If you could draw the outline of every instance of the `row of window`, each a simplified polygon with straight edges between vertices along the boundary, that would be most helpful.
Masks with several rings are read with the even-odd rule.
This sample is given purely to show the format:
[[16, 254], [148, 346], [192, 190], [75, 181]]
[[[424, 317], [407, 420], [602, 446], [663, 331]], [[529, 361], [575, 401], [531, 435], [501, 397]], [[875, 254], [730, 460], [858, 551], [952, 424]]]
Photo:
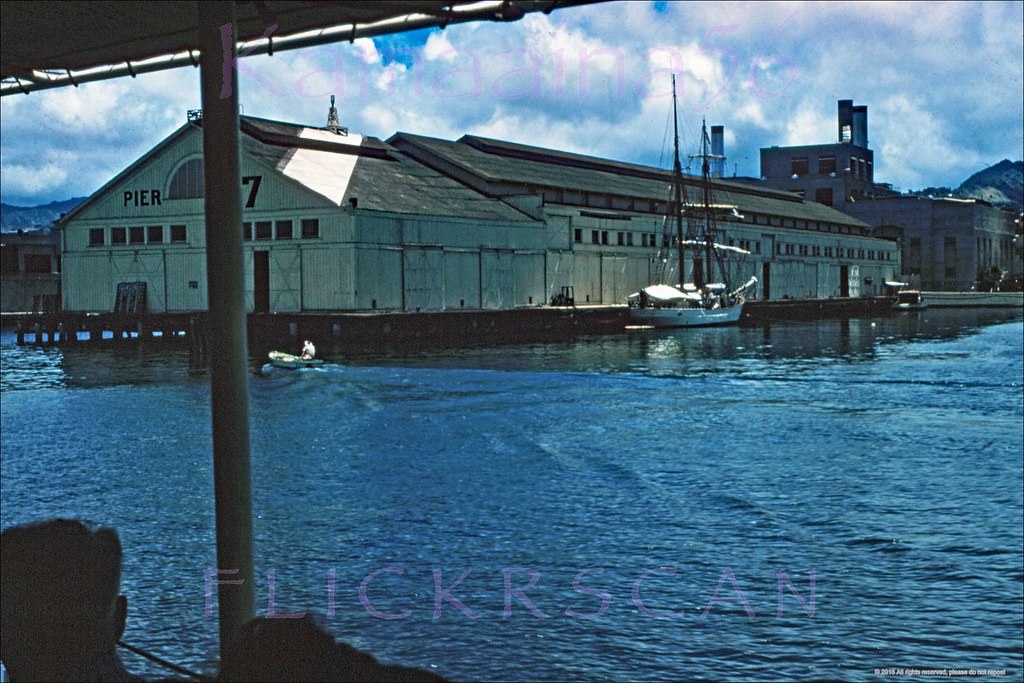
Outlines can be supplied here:
[[[810, 166], [808, 157], [793, 157], [791, 160], [791, 173], [794, 175], [804, 176], [810, 174]], [[836, 170], [836, 157], [833, 155], [823, 155], [818, 157], [818, 162], [817, 173], [822, 174], [834, 173]]]
[[[59, 255], [31, 253], [19, 254], [19, 249], [16, 245], [2, 244], [0, 248], [0, 273], [7, 275], [30, 274], [47, 274], [59, 272], [60, 259]], [[19, 265], [19, 255], [21, 263]]]
[[[668, 215], [672, 209], [672, 203], [645, 198], [627, 197], [602, 193], [574, 192], [553, 189], [535, 190], [542, 193], [545, 203], [570, 204], [615, 209], [662, 215]], [[750, 224], [809, 229], [825, 232], [849, 234], [855, 230], [848, 226], [831, 223], [748, 212], [742, 218], [725, 212], [721, 220], [740, 221]], [[600, 218], [628, 218], [628, 216], [610, 216], [582, 211], [582, 215]], [[831, 188], [827, 196], [823, 195], [817, 198], [818, 203], [832, 205]]]
[[[187, 242], [187, 226], [183, 224], [173, 224], [169, 226], [158, 225], [99, 228], [90, 228], [89, 233], [89, 247], [159, 244], [178, 244]], [[277, 221], [243, 222], [243, 236], [245, 240], [290, 240], [295, 238], [294, 220], [279, 220]], [[314, 218], [299, 220], [299, 236], [304, 239], [319, 238], [320, 234], [319, 220]]]
[[[818, 256], [844, 258], [857, 258], [861, 260], [872, 260], [887, 261], [892, 260], [892, 254], [881, 250], [847, 248], [816, 245], [786, 243], [778, 242], [776, 246], [776, 254], [783, 255]], [[761, 242], [742, 239], [737, 243], [730, 237], [727, 242], [729, 246], [737, 246], [754, 254], [761, 254]], [[598, 230], [591, 230], [590, 243], [598, 245], [610, 245], [610, 231]], [[635, 246], [634, 233], [617, 231], [615, 243], [619, 246]], [[641, 247], [658, 247], [656, 234], [641, 233]], [[674, 237], [670, 239], [668, 235], [663, 235], [661, 247], [675, 246], [676, 242]], [[574, 242], [583, 243], [583, 230], [577, 227], [574, 231]]]
[[[243, 222], [243, 240], [290, 240], [295, 238], [294, 227], [294, 220], [288, 220]], [[300, 224], [300, 235], [302, 239], [318, 238], [320, 236], [319, 219], [301, 219]]]
[[[829, 232], [839, 234], [851, 234], [853, 231], [849, 225], [840, 225], [827, 222], [813, 221], [803, 219], [785, 218], [777, 216], [755, 214], [751, 216], [751, 220], [754, 224], [788, 228], [805, 229], [809, 229], [824, 232]], [[829, 199], [831, 196], [831, 191], [829, 191]]]
[[[851, 156], [848, 162], [848, 172], [857, 177], [871, 180], [872, 171], [872, 161]], [[835, 155], [822, 155], [817, 157], [817, 174], [826, 175], [835, 173], [837, 169], [837, 163]], [[792, 157], [791, 162], [791, 175], [796, 176], [806, 176], [810, 174], [810, 165], [808, 157]]]
[[169, 225], [169, 230], [165, 230], [166, 226], [160, 225], [101, 228], [93, 228], [89, 230], [89, 246], [93, 247], [110, 245], [111, 246], [152, 244], [175, 243], [187, 243], [187, 227], [183, 224]]
[[[591, 243], [598, 245], [610, 245], [610, 231], [602, 230], [591, 230]], [[630, 232], [616, 231], [616, 246], [636, 246], [634, 233]], [[640, 247], [658, 247], [656, 233], [640, 233]], [[739, 240], [739, 247], [753, 253], [759, 254], [761, 249], [760, 243], [747, 240]], [[667, 235], [662, 235], [662, 247], [676, 246], [677, 242], [675, 237], [671, 238]], [[574, 231], [574, 242], [583, 244], [583, 230], [577, 227]], [[736, 246], [733, 239], [729, 239], [727, 243], [731, 246]]]
[[776, 243], [776, 255], [790, 255], [845, 258], [851, 259], [889, 261], [893, 260], [893, 254], [885, 251], [859, 248], [858, 249], [815, 245], [784, 243]]

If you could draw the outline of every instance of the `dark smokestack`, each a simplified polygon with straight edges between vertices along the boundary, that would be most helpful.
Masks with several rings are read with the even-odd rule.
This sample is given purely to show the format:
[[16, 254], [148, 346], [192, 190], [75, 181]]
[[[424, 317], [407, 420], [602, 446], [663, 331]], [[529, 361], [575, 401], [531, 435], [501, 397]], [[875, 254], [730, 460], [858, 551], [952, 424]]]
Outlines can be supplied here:
[[848, 143], [852, 142], [853, 136], [853, 100], [838, 100], [838, 143]]
[[867, 105], [853, 106], [852, 117], [852, 143], [857, 146], [867, 148], [868, 144]]
[[712, 126], [710, 130], [711, 144], [711, 153], [713, 157], [710, 167], [712, 177], [721, 178], [724, 174], [724, 167], [725, 163], [724, 152], [724, 126]]

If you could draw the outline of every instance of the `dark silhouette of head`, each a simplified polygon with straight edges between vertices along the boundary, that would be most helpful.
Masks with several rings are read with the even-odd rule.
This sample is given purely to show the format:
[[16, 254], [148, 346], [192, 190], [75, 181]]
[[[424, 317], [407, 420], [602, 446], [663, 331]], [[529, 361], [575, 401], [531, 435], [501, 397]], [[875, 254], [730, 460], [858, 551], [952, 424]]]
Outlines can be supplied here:
[[382, 665], [371, 655], [335, 641], [335, 637], [308, 615], [300, 619], [256, 618], [244, 625], [239, 636], [224, 656], [217, 681], [237, 683], [253, 681], [381, 682], [417, 681], [428, 682], [444, 681], [441, 677], [426, 671], [403, 667]]
[[116, 644], [124, 629], [127, 601], [119, 592], [122, 551], [116, 531], [110, 528], [100, 528], [75, 520], [61, 519], [8, 528], [0, 536], [0, 655], [12, 682], [35, 680], [61, 681], [83, 680], [89, 676], [98, 659], [115, 653]]

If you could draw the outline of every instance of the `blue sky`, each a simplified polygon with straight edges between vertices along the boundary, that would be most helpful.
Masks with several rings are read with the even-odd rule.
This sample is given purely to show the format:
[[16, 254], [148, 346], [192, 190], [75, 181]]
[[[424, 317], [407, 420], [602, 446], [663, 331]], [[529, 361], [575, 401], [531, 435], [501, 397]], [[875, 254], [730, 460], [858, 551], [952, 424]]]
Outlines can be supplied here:
[[[396, 130], [451, 139], [470, 133], [633, 162], [670, 166], [670, 72], [678, 75], [684, 148], [693, 151], [701, 119], [726, 127], [727, 174], [758, 176], [760, 147], [835, 142], [837, 99], [849, 99], [869, 107], [869, 145], [875, 152], [875, 178], [904, 190], [933, 185], [956, 185], [976, 171], [1002, 160], [1024, 158], [1024, 2], [810, 3], [613, 2], [531, 15], [513, 24], [478, 23], [246, 58], [240, 61], [240, 93], [244, 114], [320, 126], [325, 123], [330, 94], [336, 94], [341, 121], [355, 132], [387, 139]], [[187, 68], [0, 99], [0, 194], [5, 203], [32, 205], [91, 193], [185, 122], [186, 110], [199, 107], [198, 70]]]

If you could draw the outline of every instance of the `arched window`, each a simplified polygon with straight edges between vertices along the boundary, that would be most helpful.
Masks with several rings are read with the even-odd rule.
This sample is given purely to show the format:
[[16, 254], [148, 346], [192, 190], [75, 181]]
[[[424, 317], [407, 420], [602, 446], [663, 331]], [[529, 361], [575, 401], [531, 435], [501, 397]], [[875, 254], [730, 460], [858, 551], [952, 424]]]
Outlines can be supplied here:
[[187, 161], [179, 167], [171, 181], [167, 197], [169, 199], [204, 198], [204, 182], [203, 161], [200, 157]]

